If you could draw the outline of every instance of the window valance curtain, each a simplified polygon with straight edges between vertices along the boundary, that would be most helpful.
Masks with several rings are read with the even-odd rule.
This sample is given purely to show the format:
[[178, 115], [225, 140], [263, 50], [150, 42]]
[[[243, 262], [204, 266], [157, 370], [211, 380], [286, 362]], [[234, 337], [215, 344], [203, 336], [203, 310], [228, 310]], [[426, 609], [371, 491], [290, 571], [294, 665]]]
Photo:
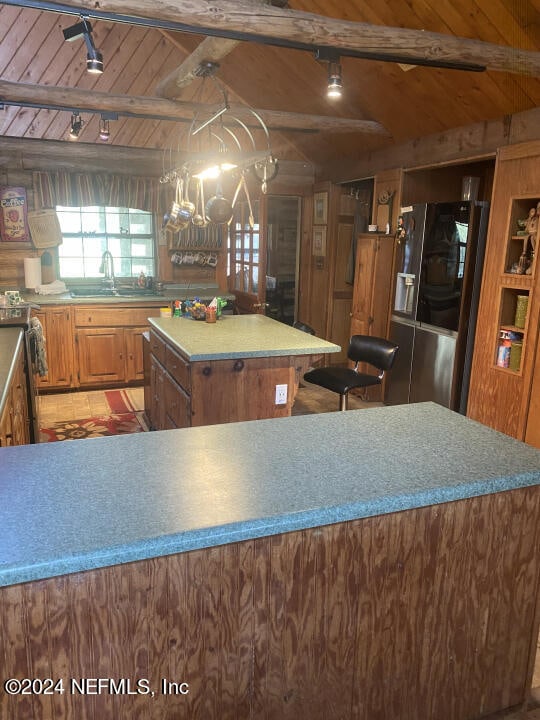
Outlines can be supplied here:
[[170, 201], [170, 198], [159, 183], [158, 179], [106, 174], [54, 172], [33, 172], [33, 179], [36, 208], [53, 208], [58, 205], [72, 207], [94, 206], [127, 207], [148, 211], [162, 216]]

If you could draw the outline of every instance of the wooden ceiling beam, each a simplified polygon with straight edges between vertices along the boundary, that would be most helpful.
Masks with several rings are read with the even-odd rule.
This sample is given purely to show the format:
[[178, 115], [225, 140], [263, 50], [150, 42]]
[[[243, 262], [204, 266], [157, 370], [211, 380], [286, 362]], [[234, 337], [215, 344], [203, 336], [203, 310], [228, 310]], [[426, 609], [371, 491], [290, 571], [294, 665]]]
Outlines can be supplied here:
[[[188, 30], [206, 35], [216, 35], [240, 40], [244, 39], [269, 44], [288, 44], [305, 49], [322, 48], [334, 48], [347, 53], [375, 59], [391, 55], [395, 61], [414, 64], [427, 63], [449, 63], [477, 65], [492, 70], [535, 76], [540, 76], [540, 52], [524, 50], [471, 39], [420, 30], [397, 28], [355, 22], [241, 0], [119, 0], [100, 0], [98, 13], [95, 0], [78, 0], [74, 2], [68, 0], [65, 6], [92, 17], [123, 15], [132, 18], [146, 18], [169, 29]], [[20, 0], [21, 5], [25, 6], [25, 0]]]
[[164, 78], [156, 87], [156, 95], [160, 97], [171, 98], [177, 97], [180, 90], [188, 85], [200, 76], [197, 72], [203, 63], [213, 63], [217, 64], [233, 50], [241, 42], [225, 38], [213, 37], [206, 37], [198, 46], [184, 61], [181, 65]]
[[[93, 112], [105, 112], [134, 115], [143, 117], [192, 122], [195, 114], [212, 115], [220, 106], [199, 103], [175, 101], [154, 97], [117, 95], [74, 88], [47, 86], [11, 82], [0, 79], [0, 101], [64, 109], [70, 112], [74, 110]], [[338, 132], [353, 132], [366, 134], [389, 135], [384, 127], [378, 122], [353, 118], [343, 118], [328, 116], [309, 115], [276, 110], [256, 109], [255, 111], [270, 129]], [[229, 112], [223, 116], [223, 122], [233, 127], [238, 125], [234, 119], [236, 117], [247, 125], [261, 127], [252, 112], [246, 106], [231, 104]]]

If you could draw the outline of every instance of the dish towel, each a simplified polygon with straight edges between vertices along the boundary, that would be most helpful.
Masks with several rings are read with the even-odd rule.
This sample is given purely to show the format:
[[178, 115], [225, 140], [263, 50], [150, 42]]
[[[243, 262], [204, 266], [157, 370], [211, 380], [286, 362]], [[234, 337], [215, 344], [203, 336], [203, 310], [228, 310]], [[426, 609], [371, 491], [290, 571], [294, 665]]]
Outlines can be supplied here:
[[31, 361], [34, 374], [38, 374], [42, 377], [48, 374], [48, 369], [46, 351], [46, 343], [42, 325], [38, 318], [32, 317], [30, 320], [30, 327], [28, 332]]
[[50, 283], [37, 285], [34, 291], [38, 294], [46, 295], [53, 294], [61, 294], [67, 292], [67, 287], [63, 281], [56, 280]]

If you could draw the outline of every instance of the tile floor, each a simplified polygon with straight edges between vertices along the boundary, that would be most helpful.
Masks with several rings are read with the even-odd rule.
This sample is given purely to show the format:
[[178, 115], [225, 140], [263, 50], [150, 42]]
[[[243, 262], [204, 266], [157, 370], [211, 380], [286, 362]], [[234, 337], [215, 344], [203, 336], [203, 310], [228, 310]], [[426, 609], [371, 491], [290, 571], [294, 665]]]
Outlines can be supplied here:
[[[83, 419], [110, 413], [103, 389], [85, 392], [72, 392], [52, 394], [44, 394], [39, 397], [39, 411], [40, 423], [42, 427], [48, 427], [50, 423]], [[300, 386], [293, 409], [293, 415], [338, 411], [339, 397], [334, 393], [314, 385]], [[128, 390], [130, 398], [136, 410], [144, 410], [144, 396], [142, 387], [135, 387]], [[349, 402], [349, 409], [359, 409], [381, 403], [367, 403], [351, 395]]]
[[[85, 419], [99, 415], [108, 415], [110, 411], [103, 389], [85, 392], [73, 392], [43, 395], [39, 395], [39, 417], [41, 427], [49, 427], [51, 423], [73, 420]], [[136, 410], [144, 410], [144, 404], [143, 387], [129, 388], [129, 396]]]

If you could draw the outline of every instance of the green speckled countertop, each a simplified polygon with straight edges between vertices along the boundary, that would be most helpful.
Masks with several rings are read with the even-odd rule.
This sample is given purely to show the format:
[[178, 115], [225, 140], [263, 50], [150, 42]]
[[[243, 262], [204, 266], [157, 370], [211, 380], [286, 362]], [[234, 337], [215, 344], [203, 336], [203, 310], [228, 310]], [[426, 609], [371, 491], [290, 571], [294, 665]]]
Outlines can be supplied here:
[[150, 324], [170, 341], [191, 361], [257, 357], [308, 355], [340, 352], [340, 346], [293, 328], [287, 325], [262, 315], [228, 315], [222, 317], [215, 323], [208, 323], [187, 318], [149, 318]]
[[145, 433], [15, 447], [0, 448], [0, 586], [266, 536], [532, 486], [540, 492], [540, 451], [432, 403], [422, 403]]
[[[209, 284], [189, 287], [173, 288], [165, 287], [161, 293], [114, 296], [86, 296], [72, 297], [69, 291], [59, 294], [43, 295], [21, 290], [21, 296], [25, 302], [29, 302], [41, 306], [60, 305], [115, 304], [124, 303], [133, 304], [160, 303], [166, 306], [175, 300], [185, 300], [197, 297], [209, 301], [216, 296], [222, 297], [229, 300], [234, 300], [234, 295], [214, 285]], [[129, 287], [124, 289], [129, 292]]]

